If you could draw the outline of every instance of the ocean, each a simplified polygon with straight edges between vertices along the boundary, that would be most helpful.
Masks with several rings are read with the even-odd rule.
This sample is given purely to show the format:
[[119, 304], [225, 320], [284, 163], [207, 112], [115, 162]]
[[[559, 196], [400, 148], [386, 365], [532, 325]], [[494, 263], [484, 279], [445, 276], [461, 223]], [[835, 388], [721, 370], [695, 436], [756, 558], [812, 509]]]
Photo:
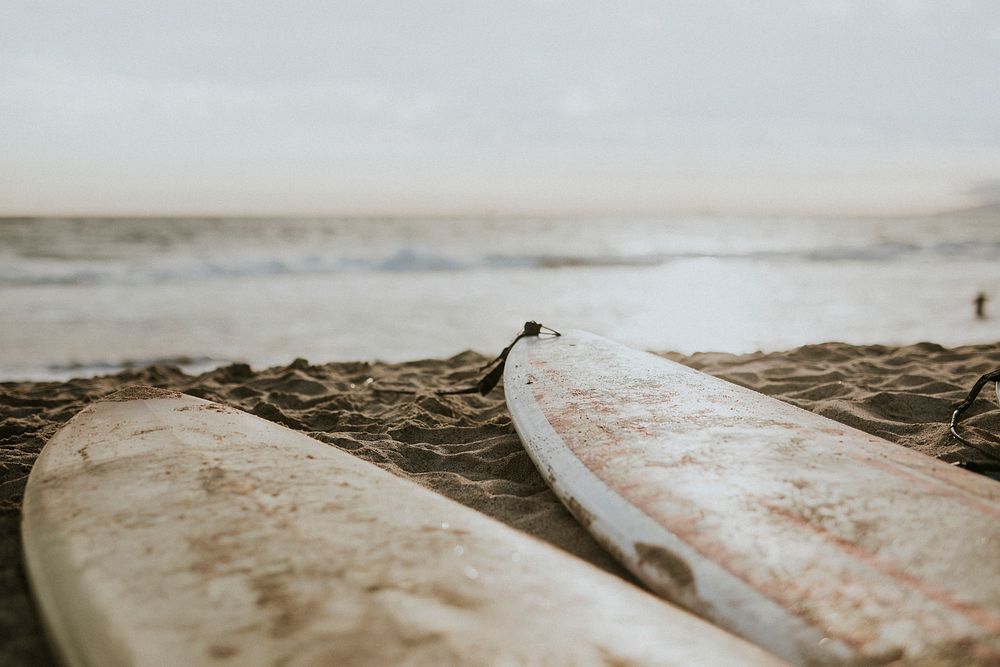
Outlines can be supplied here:
[[[927, 340], [946, 345], [1000, 341], [1000, 220], [942, 218], [906, 219], [687, 217], [371, 219], [194, 219], [10, 218], [0, 222], [0, 379], [60, 379], [101, 374], [153, 363], [171, 363], [194, 373], [238, 360], [259, 367], [287, 363], [300, 356], [316, 363], [338, 360], [400, 360], [450, 356], [467, 349], [496, 355], [530, 318], [554, 328], [583, 328], [644, 349], [684, 352], [776, 350], [835, 340], [859, 344], [904, 344]], [[987, 294], [987, 318], [975, 319], [972, 302], [978, 293]]]

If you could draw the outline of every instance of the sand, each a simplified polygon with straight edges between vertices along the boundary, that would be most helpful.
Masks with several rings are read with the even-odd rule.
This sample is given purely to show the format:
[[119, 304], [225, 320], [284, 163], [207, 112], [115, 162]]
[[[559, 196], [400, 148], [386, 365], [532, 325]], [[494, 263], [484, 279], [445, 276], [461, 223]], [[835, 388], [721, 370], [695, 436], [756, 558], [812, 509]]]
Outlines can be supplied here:
[[[19, 502], [32, 464], [48, 437], [85, 405], [130, 385], [142, 384], [166, 388], [225, 403], [306, 433], [546, 541], [626, 579], [632, 579], [604, 553], [561, 506], [534, 469], [513, 430], [500, 387], [488, 396], [435, 396], [432, 390], [473, 384], [486, 357], [469, 351], [449, 359], [392, 364], [344, 363], [313, 365], [299, 359], [288, 366], [256, 371], [240, 363], [194, 377], [171, 367], [156, 366], [111, 376], [58, 383], [0, 383], [0, 665], [43, 665], [51, 663], [25, 584], [20, 561]], [[665, 356], [946, 461], [982, 459], [982, 455], [950, 439], [946, 425], [951, 412], [979, 376], [1000, 367], [1000, 344], [945, 348], [929, 343], [901, 347], [863, 346], [831, 343], [801, 347], [787, 352], [735, 356], [718, 353]], [[990, 385], [964, 421], [968, 436], [995, 442], [1000, 431], [1000, 414]], [[410, 387], [416, 394], [384, 391], [392, 387]]]

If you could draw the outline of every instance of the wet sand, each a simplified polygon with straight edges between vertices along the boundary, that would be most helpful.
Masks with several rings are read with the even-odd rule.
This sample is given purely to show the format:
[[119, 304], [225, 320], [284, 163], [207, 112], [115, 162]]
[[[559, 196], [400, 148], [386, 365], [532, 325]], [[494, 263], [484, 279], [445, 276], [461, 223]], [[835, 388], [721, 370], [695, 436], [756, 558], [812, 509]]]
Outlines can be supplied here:
[[[0, 665], [39, 665], [52, 664], [21, 572], [20, 503], [27, 476], [39, 450], [59, 427], [87, 404], [128, 385], [143, 384], [177, 390], [230, 405], [306, 433], [546, 541], [620, 576], [631, 578], [603, 552], [563, 508], [538, 475], [513, 430], [500, 386], [491, 395], [437, 396], [433, 391], [473, 385], [487, 357], [469, 351], [449, 359], [416, 361], [397, 364], [339, 363], [312, 365], [301, 359], [287, 366], [255, 371], [240, 363], [194, 377], [167, 366], [61, 383], [24, 382], [0, 384]], [[740, 355], [701, 353], [690, 356], [665, 353], [670, 358], [932, 456], [949, 460], [981, 460], [983, 455], [950, 439], [947, 427], [948, 416], [980, 375], [1000, 367], [1000, 344], [945, 348], [929, 343], [901, 347], [865, 346], [825, 343], [777, 353]], [[998, 441], [1000, 413], [990, 384], [963, 422], [966, 434], [981, 441]], [[412, 389], [414, 394], [385, 391], [397, 387]]]

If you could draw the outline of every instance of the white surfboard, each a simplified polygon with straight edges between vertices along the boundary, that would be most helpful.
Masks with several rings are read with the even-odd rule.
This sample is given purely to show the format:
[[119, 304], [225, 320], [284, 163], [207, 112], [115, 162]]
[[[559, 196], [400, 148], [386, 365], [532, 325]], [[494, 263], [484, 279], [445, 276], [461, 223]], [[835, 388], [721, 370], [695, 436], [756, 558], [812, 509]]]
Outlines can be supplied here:
[[49, 633], [67, 665], [404, 665], [781, 664], [758, 648], [577, 559], [458, 504], [302, 434], [219, 404], [147, 388], [123, 393], [87, 408], [64, 426], [45, 447], [31, 473], [23, 504], [23, 541], [30, 582]]
[[648, 353], [636, 351], [586, 332], [571, 332], [558, 338], [526, 338], [517, 343], [506, 362], [505, 391], [516, 429], [539, 470], [572, 513], [617, 558], [654, 591], [799, 665], [858, 660], [920, 659], [930, 664], [999, 664], [1000, 651], [1000, 484], [838, 423]]

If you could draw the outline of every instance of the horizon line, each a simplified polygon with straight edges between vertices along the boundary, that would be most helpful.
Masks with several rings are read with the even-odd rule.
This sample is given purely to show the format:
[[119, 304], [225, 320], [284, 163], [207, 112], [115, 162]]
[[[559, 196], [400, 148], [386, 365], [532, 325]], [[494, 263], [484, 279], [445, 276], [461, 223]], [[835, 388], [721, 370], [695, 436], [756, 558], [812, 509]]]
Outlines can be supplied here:
[[886, 211], [855, 209], [832, 210], [776, 208], [772, 210], [727, 208], [685, 208], [654, 210], [646, 209], [556, 208], [511, 210], [491, 209], [417, 209], [353, 210], [345, 209], [268, 211], [264, 210], [242, 211], [193, 211], [189, 210], [137, 211], [106, 211], [84, 210], [23, 212], [25, 211], [0, 212], [0, 220], [25, 219], [138, 219], [142, 220], [173, 219], [351, 219], [361, 220], [422, 218], [433, 219], [493, 218], [498, 219], [545, 218], [595, 218], [608, 217], [653, 218], [699, 217], [840, 218], [858, 219], [873, 218], [923, 218], [953, 215], [960, 216], [995, 213], [1000, 215], [1000, 202], [942, 209], [915, 208]]

